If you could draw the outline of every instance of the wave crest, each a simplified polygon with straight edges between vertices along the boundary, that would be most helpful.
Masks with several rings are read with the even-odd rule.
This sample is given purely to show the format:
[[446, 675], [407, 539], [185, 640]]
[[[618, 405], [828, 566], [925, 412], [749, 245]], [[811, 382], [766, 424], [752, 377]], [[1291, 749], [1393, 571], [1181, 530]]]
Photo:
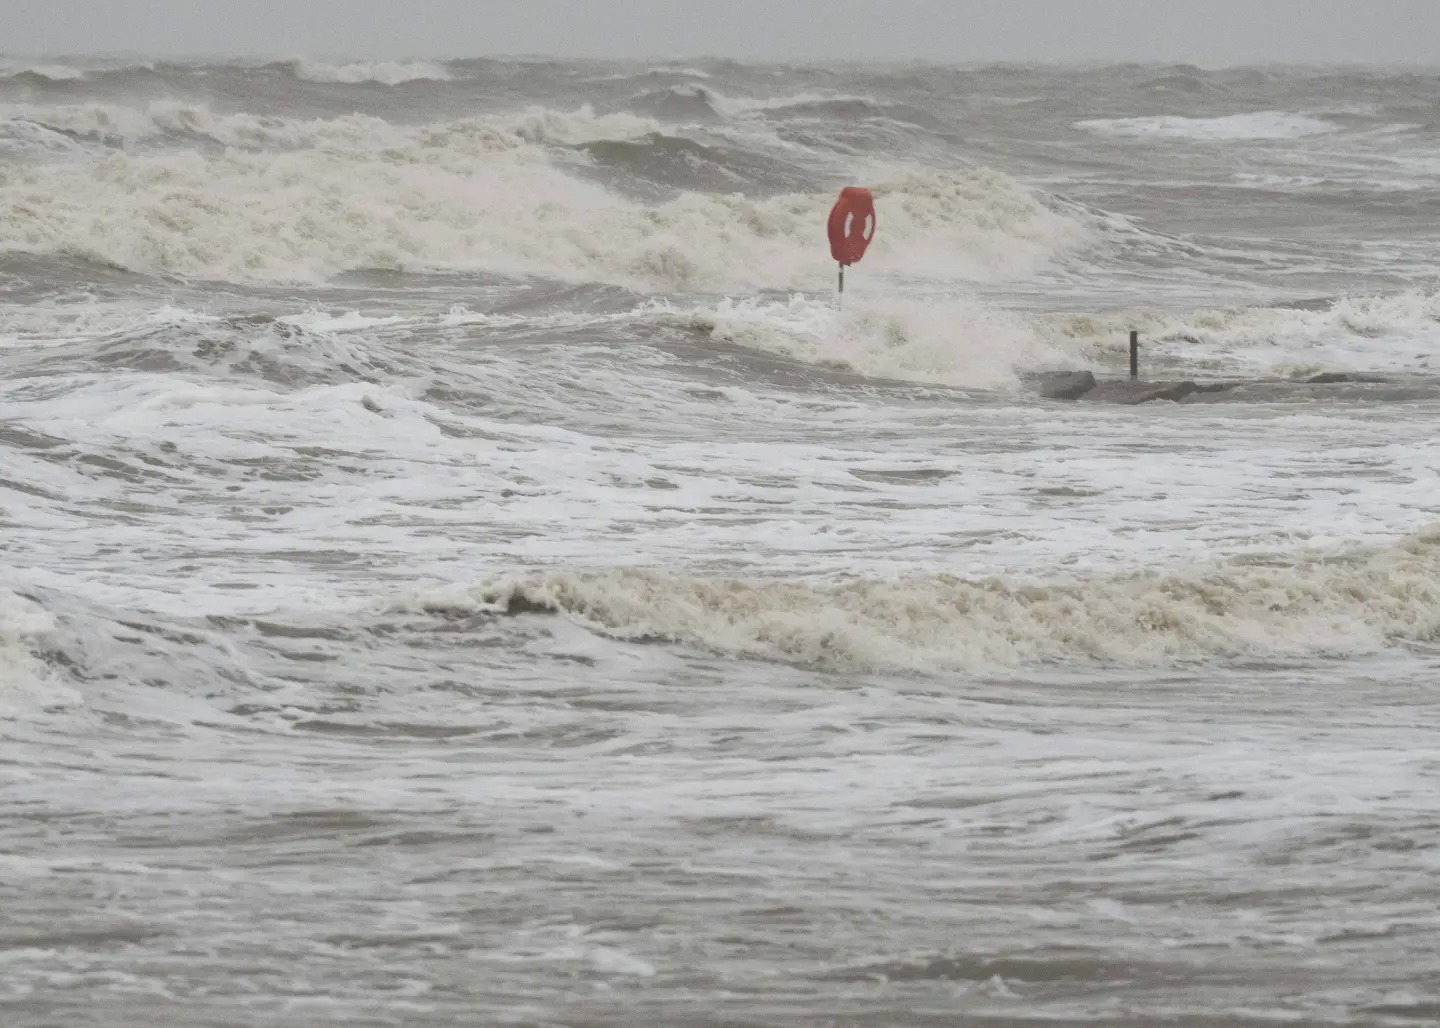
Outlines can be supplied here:
[[60, 64], [33, 64], [0, 68], [0, 78], [39, 78], [53, 83], [78, 81], [86, 77], [86, 71], [73, 66]]
[[794, 295], [788, 301], [723, 300], [718, 306], [675, 315], [689, 328], [707, 333], [714, 339], [787, 358], [869, 377], [973, 388], [1001, 389], [1017, 387], [1021, 370], [1040, 368], [1076, 368], [1082, 364], [1076, 351], [1042, 336], [1028, 320], [971, 298], [921, 299], [868, 296], [849, 298], [842, 310], [827, 302]]
[[1235, 561], [1208, 573], [1132, 574], [1064, 584], [1018, 585], [999, 580], [967, 581], [943, 576], [816, 586], [804, 582], [694, 578], [631, 569], [577, 573], [556, 573], [499, 581], [456, 592], [418, 597], [394, 605], [439, 614], [512, 614], [543, 612], [563, 614], [605, 635], [628, 640], [658, 639], [717, 650], [729, 654], [839, 670], [880, 667], [978, 667], [1081, 658], [1130, 663], [1276, 653], [1322, 655], [1372, 651], [1394, 641], [1440, 640], [1440, 529], [1388, 549], [1336, 558], [1301, 558], [1271, 565]]
[[[205, 109], [165, 103], [134, 115], [140, 122], [121, 131], [178, 131], [205, 136], [230, 147], [224, 152], [113, 152], [102, 159], [19, 169], [0, 184], [0, 235], [9, 249], [76, 254], [135, 271], [238, 281], [315, 281], [352, 269], [461, 269], [606, 282], [643, 289], [828, 288], [831, 275], [822, 233], [833, 193], [790, 193], [768, 200], [691, 192], [654, 207], [630, 201], [564, 172], [562, 163], [523, 136], [575, 139], [636, 131], [645, 126], [631, 116], [596, 116], [583, 110], [564, 119], [531, 113], [509, 122], [487, 117], [410, 130], [361, 116], [309, 123], [244, 115], [217, 117]], [[882, 234], [866, 263], [874, 272], [985, 280], [1023, 275], [1085, 237], [1084, 223], [1051, 210], [1015, 180], [985, 168], [954, 172], [903, 172], [872, 183], [881, 206]], [[113, 124], [110, 110], [83, 115]], [[253, 153], [240, 144], [259, 140], [266, 152]]]
[[1204, 141], [1287, 140], [1328, 133], [1338, 130], [1336, 125], [1312, 115], [1269, 111], [1210, 118], [1198, 118], [1175, 116], [1159, 116], [1079, 121], [1075, 127], [1102, 135], [1125, 138]]
[[1242, 307], [1184, 312], [1136, 311], [1105, 317], [1057, 318], [1050, 327], [1054, 335], [1089, 349], [1102, 350], [1122, 347], [1130, 329], [1140, 330], [1146, 341], [1177, 360], [1202, 366], [1213, 365], [1232, 374], [1307, 373], [1342, 370], [1349, 371], [1433, 372], [1435, 347], [1440, 340], [1440, 294], [1412, 290], [1388, 296], [1342, 297], [1299, 306]]
[[388, 86], [393, 86], [415, 81], [448, 81], [451, 77], [449, 70], [442, 64], [430, 61], [387, 61], [334, 64], [307, 59], [299, 59], [289, 64], [297, 78], [316, 83], [349, 84], [375, 83]]

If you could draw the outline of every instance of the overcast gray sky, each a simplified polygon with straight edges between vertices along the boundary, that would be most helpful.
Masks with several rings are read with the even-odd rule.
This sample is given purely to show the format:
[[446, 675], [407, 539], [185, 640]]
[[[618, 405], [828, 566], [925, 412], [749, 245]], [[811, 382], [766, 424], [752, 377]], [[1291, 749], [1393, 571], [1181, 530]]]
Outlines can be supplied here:
[[708, 55], [761, 58], [980, 60], [1181, 60], [1207, 64], [1295, 61], [1440, 63], [1440, 0], [777, 0], [115, 0], [0, 0], [0, 53], [35, 55], [109, 53], [349, 56], [375, 58], [509, 54], [666, 57]]

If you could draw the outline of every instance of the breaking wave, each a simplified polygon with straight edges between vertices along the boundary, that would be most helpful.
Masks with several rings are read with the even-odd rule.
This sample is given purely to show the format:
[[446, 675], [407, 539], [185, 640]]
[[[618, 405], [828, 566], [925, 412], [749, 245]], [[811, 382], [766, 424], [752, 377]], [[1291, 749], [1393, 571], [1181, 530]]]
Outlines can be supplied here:
[[626, 640], [662, 640], [713, 649], [727, 654], [834, 669], [894, 667], [979, 667], [1082, 658], [1126, 663], [1276, 654], [1333, 655], [1368, 652], [1398, 641], [1432, 642], [1440, 638], [1440, 529], [1391, 548], [1336, 557], [1306, 557], [1270, 564], [1236, 561], [1202, 573], [1133, 574], [1061, 584], [1021, 585], [998, 580], [968, 581], [944, 576], [822, 585], [798, 582], [684, 577], [632, 569], [535, 575], [405, 600], [394, 606], [442, 615], [559, 613], [605, 635]]
[[83, 70], [69, 65], [57, 64], [35, 64], [15, 67], [0, 67], [0, 78], [9, 78], [32, 77], [49, 80], [51, 82], [67, 82], [83, 79], [87, 73]]
[[[0, 131], [24, 126], [62, 136], [71, 141], [90, 141], [116, 147], [168, 138], [182, 144], [201, 140], [239, 149], [305, 149], [350, 150], [360, 154], [379, 148], [403, 146], [417, 138], [417, 133], [369, 115], [355, 114], [332, 118], [299, 119], [240, 113], [218, 114], [205, 105], [161, 99], [142, 106], [102, 104], [50, 105], [2, 105], [0, 111], [9, 121], [0, 121]], [[485, 127], [520, 142], [573, 146], [604, 140], [625, 141], [642, 138], [661, 131], [657, 121], [623, 113], [597, 115], [589, 105], [568, 113], [534, 106], [518, 112], [451, 123], [452, 130]]]
[[1081, 349], [1062, 339], [1047, 339], [1028, 319], [974, 299], [960, 298], [851, 297], [843, 307], [797, 295], [784, 301], [724, 300], [718, 306], [676, 315], [686, 327], [707, 333], [710, 338], [782, 357], [863, 376], [969, 388], [1002, 389], [1018, 386], [1020, 371], [1039, 368], [1066, 369], [1082, 367]]
[[[0, 235], [7, 249], [74, 254], [140, 272], [237, 281], [317, 281], [351, 269], [462, 269], [607, 282], [641, 288], [826, 288], [831, 279], [821, 231], [833, 192], [793, 192], [767, 200], [690, 192], [649, 207], [567, 173], [538, 140], [630, 139], [651, 125], [631, 115], [525, 113], [409, 129], [364, 116], [305, 121], [242, 115], [216, 116], [204, 108], [168, 103], [130, 112], [131, 125], [104, 108], [51, 113], [66, 133], [173, 131], [205, 136], [226, 145], [224, 152], [107, 152], [89, 160], [20, 168], [0, 183]], [[866, 265], [878, 272], [995, 280], [1025, 274], [1085, 238], [1081, 220], [1055, 212], [1013, 179], [989, 169], [899, 172], [873, 183], [887, 226]], [[266, 152], [244, 150], [247, 140]]]
[[1175, 345], [1175, 352], [1193, 362], [1212, 362], [1234, 373], [1354, 370], [1410, 372], [1440, 370], [1434, 354], [1440, 338], [1440, 294], [1412, 290], [1386, 296], [1342, 297], [1300, 306], [1240, 307], [1187, 312], [1136, 311], [1112, 316], [1057, 319], [1047, 329], [1059, 338], [1088, 348], [1105, 349], [1120, 346], [1130, 328], [1140, 330], [1148, 342]]
[[123, 148], [152, 141], [168, 139], [182, 144], [204, 142], [240, 149], [359, 149], [402, 144], [407, 134], [376, 117], [358, 114], [329, 119], [291, 119], [249, 114], [215, 114], [208, 106], [163, 99], [141, 107], [105, 104], [53, 105], [49, 106], [9, 105], [0, 108], [11, 120], [0, 123], [0, 131], [12, 134], [20, 127], [61, 137], [74, 144], [89, 143], [108, 148]]
[[86, 141], [70, 132], [24, 118], [13, 117], [6, 121], [0, 121], [0, 153], [27, 158], [50, 158], [64, 156], [72, 156], [83, 153]]
[[1163, 139], [1203, 141], [1287, 140], [1328, 133], [1338, 129], [1334, 124], [1310, 115], [1268, 111], [1211, 118], [1164, 116], [1088, 120], [1077, 123], [1076, 127], [1103, 135], [1140, 139]]
[[38, 655], [56, 626], [52, 617], [34, 602], [9, 592], [0, 591], [0, 717], [10, 714], [19, 706], [73, 699], [67, 692], [51, 685], [48, 672]]
[[536, 143], [550, 143], [570, 146], [602, 141], [625, 142], [652, 136], [661, 132], [660, 124], [656, 120], [620, 112], [598, 115], [589, 104], [573, 112], [560, 112], [532, 105], [519, 115], [504, 119], [501, 123], [523, 140]]
[[392, 61], [333, 64], [301, 58], [291, 64], [296, 77], [310, 82], [348, 84], [375, 83], [391, 86], [419, 80], [446, 81], [452, 77], [444, 64], [428, 61]]

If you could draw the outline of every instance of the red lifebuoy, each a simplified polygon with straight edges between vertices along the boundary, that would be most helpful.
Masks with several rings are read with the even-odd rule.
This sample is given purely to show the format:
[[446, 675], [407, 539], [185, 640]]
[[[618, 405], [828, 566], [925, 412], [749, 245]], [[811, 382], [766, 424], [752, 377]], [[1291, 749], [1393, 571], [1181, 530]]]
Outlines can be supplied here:
[[827, 226], [832, 256], [841, 266], [849, 266], [861, 260], [875, 232], [876, 222], [873, 198], [870, 190], [858, 187], [847, 187], [841, 190], [840, 196], [830, 214]]

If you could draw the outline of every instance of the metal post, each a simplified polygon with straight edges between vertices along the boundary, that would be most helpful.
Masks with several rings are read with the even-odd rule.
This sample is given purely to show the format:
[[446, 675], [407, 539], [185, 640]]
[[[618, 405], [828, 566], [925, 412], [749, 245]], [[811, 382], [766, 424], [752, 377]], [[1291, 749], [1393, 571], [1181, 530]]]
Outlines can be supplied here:
[[839, 275], [838, 288], [839, 294], [843, 295], [844, 287], [844, 276], [845, 266], [839, 263], [838, 268]]
[[1137, 380], [1139, 373], [1139, 332], [1133, 329], [1130, 333], [1130, 347], [1129, 351], [1130, 363], [1129, 367], [1131, 380]]

